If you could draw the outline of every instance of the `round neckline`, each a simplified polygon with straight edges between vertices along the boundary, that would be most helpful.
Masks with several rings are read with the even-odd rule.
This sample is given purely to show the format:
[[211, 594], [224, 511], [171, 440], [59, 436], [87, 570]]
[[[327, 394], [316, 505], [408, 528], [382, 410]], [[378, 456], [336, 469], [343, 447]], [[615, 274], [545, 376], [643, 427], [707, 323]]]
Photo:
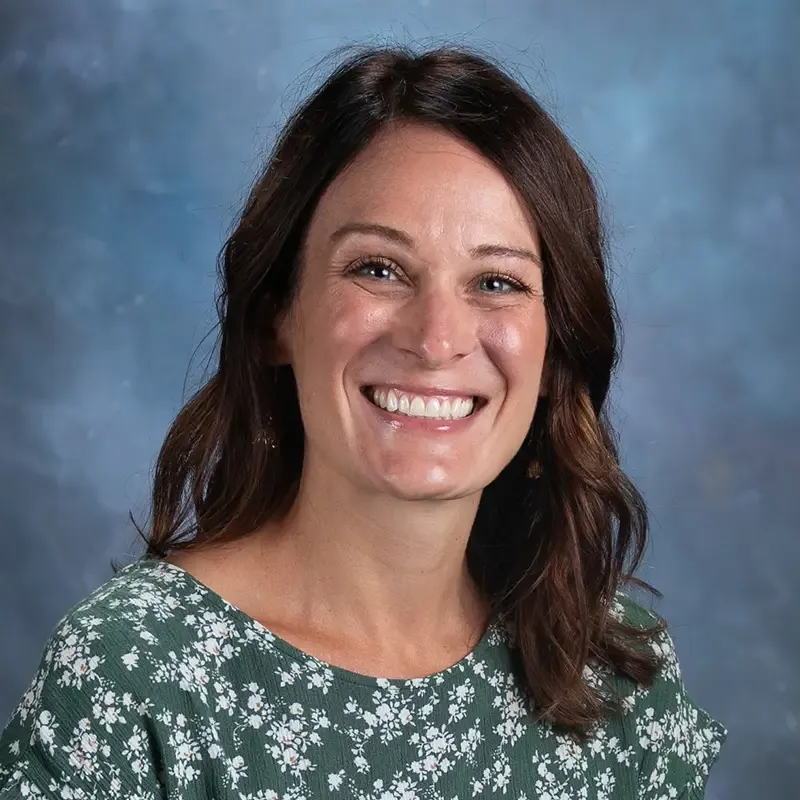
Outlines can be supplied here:
[[478, 661], [480, 657], [493, 646], [492, 641], [495, 635], [502, 632], [502, 625], [496, 617], [491, 619], [477, 644], [455, 663], [434, 673], [412, 678], [390, 678], [369, 675], [353, 671], [325, 661], [295, 646], [275, 633], [266, 626], [220, 595], [185, 569], [156, 557], [145, 556], [129, 566], [151, 566], [179, 576], [189, 588], [200, 590], [206, 599], [229, 615], [237, 622], [255, 629], [270, 638], [270, 644], [297, 662], [313, 664], [315, 670], [324, 669], [340, 680], [372, 688], [390, 686], [400, 689], [407, 687], [418, 687], [447, 680], [449, 676], [462, 673]]

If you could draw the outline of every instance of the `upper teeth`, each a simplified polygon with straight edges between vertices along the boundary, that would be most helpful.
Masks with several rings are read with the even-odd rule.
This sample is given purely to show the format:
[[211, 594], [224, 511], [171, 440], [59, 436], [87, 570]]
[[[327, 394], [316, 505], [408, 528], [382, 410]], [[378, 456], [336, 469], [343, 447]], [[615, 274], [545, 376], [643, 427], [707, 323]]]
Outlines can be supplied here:
[[371, 396], [374, 403], [387, 411], [415, 417], [420, 417], [440, 419], [458, 419], [466, 417], [473, 411], [474, 401], [472, 397], [449, 397], [442, 399], [435, 397], [426, 397], [418, 395], [411, 395], [395, 390], [372, 389]]

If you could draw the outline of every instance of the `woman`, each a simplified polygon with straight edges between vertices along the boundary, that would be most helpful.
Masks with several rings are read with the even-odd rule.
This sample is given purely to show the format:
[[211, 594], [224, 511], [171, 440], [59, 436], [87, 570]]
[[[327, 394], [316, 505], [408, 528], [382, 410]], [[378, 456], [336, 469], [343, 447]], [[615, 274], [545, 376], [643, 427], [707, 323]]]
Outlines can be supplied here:
[[622, 593], [645, 548], [646, 516], [642, 499], [620, 468], [604, 406], [617, 354], [616, 320], [608, 288], [597, 200], [590, 175], [562, 132], [530, 96], [498, 68], [465, 51], [441, 50], [416, 56], [400, 49], [363, 51], [342, 65], [289, 120], [222, 254], [219, 370], [176, 417], [157, 464], [147, 556], [122, 570], [63, 620], [47, 647], [40, 670], [0, 741], [0, 798], [376, 798], [700, 798], [726, 732], [686, 695], [665, 623]]

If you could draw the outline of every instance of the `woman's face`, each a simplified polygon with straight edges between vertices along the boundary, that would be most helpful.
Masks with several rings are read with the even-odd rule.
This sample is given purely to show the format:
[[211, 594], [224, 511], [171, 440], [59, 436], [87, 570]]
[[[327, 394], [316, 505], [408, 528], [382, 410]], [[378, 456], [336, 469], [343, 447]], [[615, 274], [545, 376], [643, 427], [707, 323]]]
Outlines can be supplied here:
[[503, 175], [481, 155], [445, 132], [409, 124], [383, 133], [332, 183], [321, 199], [307, 231], [298, 295], [279, 329], [286, 356], [295, 373], [306, 436], [306, 469], [333, 471], [361, 489], [409, 499], [445, 499], [472, 495], [487, 486], [516, 454], [529, 430], [539, 394], [547, 334], [537, 233]]

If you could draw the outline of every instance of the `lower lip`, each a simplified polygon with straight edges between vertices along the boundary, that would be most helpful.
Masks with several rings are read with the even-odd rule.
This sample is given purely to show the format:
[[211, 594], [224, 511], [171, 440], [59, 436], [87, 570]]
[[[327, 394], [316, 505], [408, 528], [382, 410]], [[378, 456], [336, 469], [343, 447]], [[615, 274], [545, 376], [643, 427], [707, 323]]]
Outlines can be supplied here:
[[425, 432], [438, 432], [445, 433], [462, 431], [471, 425], [474, 420], [483, 410], [483, 406], [478, 407], [469, 415], [463, 418], [449, 420], [420, 417], [414, 417], [390, 412], [376, 405], [362, 393], [362, 398], [377, 415], [384, 422], [399, 430], [417, 430]]

